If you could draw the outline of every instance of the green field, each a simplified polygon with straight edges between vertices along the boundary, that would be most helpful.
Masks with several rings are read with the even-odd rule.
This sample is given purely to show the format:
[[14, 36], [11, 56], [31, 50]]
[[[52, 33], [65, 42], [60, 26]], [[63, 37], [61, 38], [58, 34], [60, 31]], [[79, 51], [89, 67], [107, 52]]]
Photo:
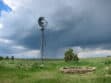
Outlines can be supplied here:
[[[0, 83], [111, 83], [111, 58], [92, 58], [87, 59], [82, 59], [78, 62], [69, 62], [67, 63], [63, 61], [65, 60], [47, 60], [44, 62], [44, 66], [42, 66], [40, 65], [40, 61], [34, 60], [17, 60], [13, 61], [9, 60], [4, 60], [0, 61]], [[96, 67], [96, 71], [85, 74], [65, 74], [60, 72], [59, 70], [61, 67], [65, 67], [66, 66], [83, 66], [92, 67]]]

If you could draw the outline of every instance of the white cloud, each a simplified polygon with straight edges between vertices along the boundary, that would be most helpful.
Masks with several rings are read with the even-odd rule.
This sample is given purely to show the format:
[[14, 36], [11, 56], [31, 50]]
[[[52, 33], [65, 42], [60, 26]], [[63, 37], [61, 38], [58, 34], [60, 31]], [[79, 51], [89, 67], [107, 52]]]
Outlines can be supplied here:
[[111, 50], [104, 50], [100, 49], [102, 50], [92, 50], [80, 52], [78, 53], [79, 57], [83, 58], [90, 57], [100, 57], [111, 56]]
[[21, 1], [24, 2], [24, 0], [18, 0], [20, 1], [14, 0], [3, 0], [5, 4], [6, 4], [14, 10], [14, 11], [21, 6], [22, 2], [21, 4]]
[[13, 42], [13, 41], [8, 39], [2, 38], [0, 38], [0, 43], [4, 44], [2, 43], [7, 44], [12, 44]]
[[22, 50], [26, 50], [26, 48], [22, 46], [18, 45], [16, 45], [12, 46], [13, 49]]
[[26, 50], [28, 51], [24, 51], [16, 54], [12, 54], [17, 58], [40, 58], [40, 51], [38, 50]]
[[3, 27], [3, 24], [0, 23], [0, 29], [4, 28]]
[[102, 49], [101, 47], [91, 48], [83, 48], [79, 46], [74, 46], [76, 47], [68, 47], [62, 52], [65, 52], [68, 48], [72, 48], [73, 49], [75, 53], [77, 53], [80, 58], [84, 58], [93, 57], [102, 57], [111, 56], [111, 50], [109, 49]]

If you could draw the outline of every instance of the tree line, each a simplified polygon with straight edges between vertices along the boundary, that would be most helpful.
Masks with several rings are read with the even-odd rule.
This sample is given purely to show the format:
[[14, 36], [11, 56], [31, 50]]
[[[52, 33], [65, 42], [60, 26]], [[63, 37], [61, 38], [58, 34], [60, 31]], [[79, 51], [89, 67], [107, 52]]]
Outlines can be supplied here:
[[14, 60], [15, 59], [14, 56], [8, 57], [10, 56], [2, 57], [4, 56], [0, 56], [0, 60]]

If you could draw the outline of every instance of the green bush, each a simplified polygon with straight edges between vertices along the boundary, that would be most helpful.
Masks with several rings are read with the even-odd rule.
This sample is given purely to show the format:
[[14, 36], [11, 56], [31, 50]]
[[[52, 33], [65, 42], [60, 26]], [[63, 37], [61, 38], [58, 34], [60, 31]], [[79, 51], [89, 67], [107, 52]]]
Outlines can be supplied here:
[[40, 64], [35, 62], [35, 63], [32, 64], [31, 69], [33, 71], [38, 71], [42, 69], [44, 69], [44, 65], [41, 64], [40, 66]]
[[74, 62], [75, 61], [79, 61], [79, 59], [76, 53], [73, 57]]
[[9, 57], [7, 55], [5, 59], [8, 60], [9, 60]]
[[107, 65], [111, 64], [111, 60], [107, 60], [103, 63]]
[[32, 66], [32, 68], [39, 68], [39, 64], [37, 63], [33, 63]]
[[0, 60], [3, 60], [4, 59], [1, 55], [0, 58]]
[[66, 62], [71, 61], [78, 61], [79, 59], [76, 53], [73, 53], [73, 48], [72, 50], [71, 48], [67, 50], [64, 55], [66, 56], [64, 58]]
[[14, 56], [11, 56], [11, 60], [14, 60]]
[[107, 74], [110, 74], [111, 76], [111, 66], [109, 67], [108, 68]]

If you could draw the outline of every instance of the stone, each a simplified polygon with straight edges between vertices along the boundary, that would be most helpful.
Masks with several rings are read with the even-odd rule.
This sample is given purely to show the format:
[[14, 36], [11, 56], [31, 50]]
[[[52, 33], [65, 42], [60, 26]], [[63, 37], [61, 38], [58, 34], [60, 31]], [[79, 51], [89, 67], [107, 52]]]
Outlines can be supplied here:
[[61, 70], [60, 71], [64, 73], [73, 73], [71, 74], [76, 73], [82, 74], [94, 71], [97, 69], [94, 67], [63, 67], [59, 69]]

